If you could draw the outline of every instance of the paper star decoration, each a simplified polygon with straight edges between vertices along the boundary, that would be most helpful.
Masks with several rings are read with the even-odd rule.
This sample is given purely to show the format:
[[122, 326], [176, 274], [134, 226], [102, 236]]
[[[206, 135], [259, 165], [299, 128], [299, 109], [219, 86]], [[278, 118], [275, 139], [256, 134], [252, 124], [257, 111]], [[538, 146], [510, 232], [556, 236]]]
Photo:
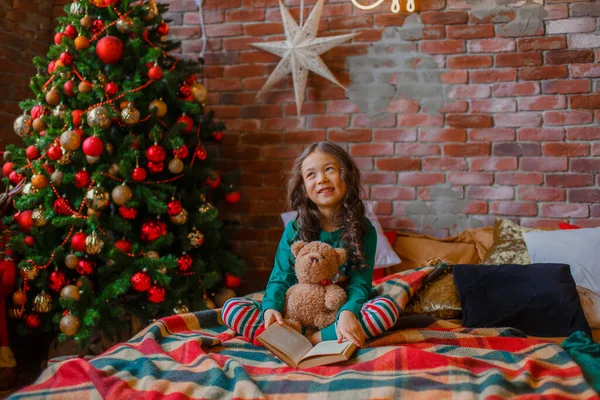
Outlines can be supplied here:
[[345, 89], [338, 81], [319, 56], [331, 49], [355, 36], [355, 33], [335, 36], [316, 38], [324, 1], [319, 0], [313, 9], [303, 26], [299, 27], [283, 3], [279, 0], [280, 8], [286, 40], [274, 42], [254, 43], [252, 45], [282, 58], [259, 92], [257, 98], [274, 85], [286, 77], [291, 71], [293, 78], [294, 90], [298, 116], [300, 116], [301, 108], [305, 98], [305, 90], [307, 82], [308, 72], [311, 71], [327, 79]]

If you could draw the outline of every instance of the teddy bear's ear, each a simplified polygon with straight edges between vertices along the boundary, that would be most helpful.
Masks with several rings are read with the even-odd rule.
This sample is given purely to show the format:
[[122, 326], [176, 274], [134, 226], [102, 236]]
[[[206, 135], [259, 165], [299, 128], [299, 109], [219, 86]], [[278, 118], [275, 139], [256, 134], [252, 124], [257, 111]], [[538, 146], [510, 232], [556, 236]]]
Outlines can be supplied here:
[[347, 254], [346, 249], [342, 248], [337, 248], [335, 250], [338, 260], [338, 265], [343, 265], [347, 260]]
[[298, 241], [294, 243], [293, 243], [291, 247], [292, 254], [293, 254], [295, 258], [301, 250], [307, 243], [303, 241]]

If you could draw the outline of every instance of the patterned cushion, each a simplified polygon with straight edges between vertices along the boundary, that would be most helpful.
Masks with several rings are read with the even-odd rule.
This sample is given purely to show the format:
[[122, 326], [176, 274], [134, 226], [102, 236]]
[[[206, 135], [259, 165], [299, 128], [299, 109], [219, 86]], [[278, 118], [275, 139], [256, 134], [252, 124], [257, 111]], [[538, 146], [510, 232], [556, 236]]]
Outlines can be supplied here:
[[512, 221], [505, 219], [496, 219], [494, 227], [494, 236], [493, 245], [489, 250], [484, 259], [482, 264], [491, 265], [514, 264], [522, 264], [520, 265], [530, 264], [530, 258], [528, 254], [527, 247], [523, 235], [526, 232], [538, 232], [538, 229], [528, 228], [522, 227]]

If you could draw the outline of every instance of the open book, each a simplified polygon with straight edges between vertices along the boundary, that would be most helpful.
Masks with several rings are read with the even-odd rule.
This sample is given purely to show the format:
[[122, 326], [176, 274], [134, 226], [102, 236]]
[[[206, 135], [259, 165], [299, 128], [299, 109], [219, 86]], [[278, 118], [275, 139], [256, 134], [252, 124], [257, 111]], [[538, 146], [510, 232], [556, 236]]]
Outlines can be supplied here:
[[313, 346], [310, 340], [292, 328], [284, 324], [273, 323], [258, 336], [257, 340], [284, 362], [294, 368], [306, 368], [334, 363], [348, 360], [357, 347], [351, 342], [346, 340], [338, 344], [336, 340], [324, 341]]

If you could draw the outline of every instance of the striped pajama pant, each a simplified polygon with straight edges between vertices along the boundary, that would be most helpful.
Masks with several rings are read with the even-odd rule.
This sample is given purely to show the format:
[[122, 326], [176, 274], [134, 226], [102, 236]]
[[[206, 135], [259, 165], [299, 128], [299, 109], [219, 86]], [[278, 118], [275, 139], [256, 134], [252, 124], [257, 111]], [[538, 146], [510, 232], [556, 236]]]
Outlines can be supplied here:
[[[251, 340], [262, 331], [263, 319], [262, 304], [258, 301], [242, 297], [238, 298], [232, 298], [226, 301], [222, 308], [222, 318], [227, 327], [246, 338]], [[361, 308], [359, 320], [367, 339], [371, 339], [390, 329], [396, 322], [401, 312], [400, 308], [395, 301], [388, 296], [380, 296], [365, 302]], [[331, 336], [331, 331], [335, 336], [335, 323], [329, 327], [324, 328], [324, 330], [330, 332], [327, 338], [324, 333], [323, 340], [331, 340], [336, 338]]]

